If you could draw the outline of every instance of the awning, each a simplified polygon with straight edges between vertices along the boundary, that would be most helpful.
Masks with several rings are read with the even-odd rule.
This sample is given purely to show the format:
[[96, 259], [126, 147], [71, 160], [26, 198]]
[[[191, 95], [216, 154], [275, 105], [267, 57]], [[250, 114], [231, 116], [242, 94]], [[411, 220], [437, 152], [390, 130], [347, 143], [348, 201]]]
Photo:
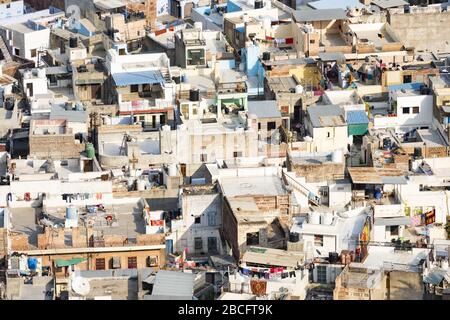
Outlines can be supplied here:
[[82, 258], [71, 258], [73, 259], [65, 260], [61, 259], [57, 259], [55, 263], [56, 263], [56, 267], [64, 267], [77, 264], [83, 262], [87, 260], [88, 259]]
[[159, 70], [151, 70], [147, 71], [133, 72], [128, 72], [116, 73], [112, 75], [114, 81], [117, 86], [124, 87], [129, 85], [150, 84], [160, 84], [164, 83], [164, 78]]

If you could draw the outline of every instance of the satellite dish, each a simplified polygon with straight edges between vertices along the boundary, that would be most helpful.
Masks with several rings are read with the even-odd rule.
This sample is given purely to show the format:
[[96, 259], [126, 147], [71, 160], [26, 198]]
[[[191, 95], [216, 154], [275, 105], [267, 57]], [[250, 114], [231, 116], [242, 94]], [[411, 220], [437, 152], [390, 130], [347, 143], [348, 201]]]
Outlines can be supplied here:
[[72, 290], [76, 293], [80, 295], [85, 296], [90, 292], [90, 287], [89, 280], [85, 278], [79, 277], [74, 277], [71, 283]]

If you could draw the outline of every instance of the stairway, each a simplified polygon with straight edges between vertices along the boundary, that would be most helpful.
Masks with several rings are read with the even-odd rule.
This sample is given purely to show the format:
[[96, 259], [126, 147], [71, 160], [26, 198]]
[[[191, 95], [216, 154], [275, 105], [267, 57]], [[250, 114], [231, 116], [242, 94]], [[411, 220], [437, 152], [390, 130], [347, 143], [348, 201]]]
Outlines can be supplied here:
[[4, 41], [3, 37], [0, 36], [0, 51], [1, 51], [6, 62], [9, 63], [13, 62], [12, 57], [7, 47], [5, 42]]
[[283, 169], [283, 178], [285, 182], [293, 188], [300, 192], [302, 194], [306, 196], [310, 202], [317, 206], [321, 205], [320, 204], [320, 197], [317, 195], [306, 186], [302, 184], [292, 177], [286, 172]]
[[161, 68], [161, 70], [160, 70], [163, 77], [166, 83], [168, 83], [172, 82], [172, 78], [170, 73], [170, 69], [168, 68]]

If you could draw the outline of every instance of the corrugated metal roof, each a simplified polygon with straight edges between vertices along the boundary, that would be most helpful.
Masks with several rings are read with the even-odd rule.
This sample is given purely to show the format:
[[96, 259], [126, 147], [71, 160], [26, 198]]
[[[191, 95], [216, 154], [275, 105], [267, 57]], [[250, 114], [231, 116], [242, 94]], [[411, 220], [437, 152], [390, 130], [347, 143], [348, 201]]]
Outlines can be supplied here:
[[281, 113], [277, 105], [277, 101], [275, 100], [266, 100], [264, 101], [249, 101], [248, 104], [248, 113], [251, 114], [256, 115], [257, 118], [279, 118], [281, 117]]
[[293, 15], [294, 19], [298, 22], [320, 21], [335, 20], [342, 20], [347, 19], [346, 12], [342, 9], [324, 9], [320, 10], [298, 10], [294, 11]]
[[193, 292], [195, 275], [188, 273], [174, 271], [160, 270], [156, 275], [155, 283], [153, 288], [152, 295], [154, 300], [158, 298], [154, 296], [182, 297], [186, 298], [190, 296], [192, 300]]
[[371, 3], [378, 6], [383, 9], [391, 8], [401, 6], [408, 5], [409, 3], [403, 0], [372, 0]]
[[350, 124], [368, 124], [369, 122], [366, 112], [361, 110], [354, 110], [352, 111], [348, 111], [347, 116], [347, 123]]
[[341, 9], [346, 10], [347, 7], [354, 8], [363, 8], [364, 6], [363, 4], [358, 1], [360, 0], [338, 0], [340, 1], [332, 0], [320, 0], [318, 1], [308, 2], [307, 5], [315, 9]]
[[339, 52], [321, 52], [317, 54], [321, 61], [345, 61], [346, 59], [343, 53]]
[[314, 128], [325, 127], [330, 127], [343, 126], [347, 123], [345, 123], [344, 113], [340, 106], [334, 105], [315, 105], [314, 106], [310, 106], [307, 110], [310, 120]]
[[130, 72], [126, 72], [113, 74], [112, 76], [116, 85], [119, 86], [123, 86], [143, 84], [152, 84], [163, 83], [164, 79], [160, 71], [156, 70], [148, 70], [150, 71]]
[[304, 254], [299, 252], [295, 253], [282, 250], [269, 248], [249, 247], [243, 256], [242, 261], [249, 263], [265, 265], [271, 266], [275, 266], [295, 268], [304, 263]]
[[407, 225], [411, 225], [411, 218], [409, 217], [393, 217], [391, 218], [375, 218], [374, 225], [379, 226], [392, 226]]

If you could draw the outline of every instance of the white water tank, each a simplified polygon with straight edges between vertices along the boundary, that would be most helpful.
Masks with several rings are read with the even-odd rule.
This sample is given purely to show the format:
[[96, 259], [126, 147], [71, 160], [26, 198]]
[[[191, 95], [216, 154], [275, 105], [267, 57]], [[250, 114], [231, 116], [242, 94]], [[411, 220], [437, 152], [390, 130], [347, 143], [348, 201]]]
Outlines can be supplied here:
[[140, 191], [144, 191], [146, 187], [146, 181], [142, 179], [139, 179], [137, 182], [137, 190]]
[[449, 266], [449, 263], [447, 259], [445, 259], [441, 261], [441, 268], [445, 270], [447, 270]]
[[42, 79], [46, 78], [46, 70], [43, 68], [37, 70], [37, 74], [38, 78]]
[[419, 161], [412, 161], [411, 165], [411, 169], [413, 172], [417, 172], [419, 168]]
[[335, 163], [342, 163], [343, 153], [341, 149], [339, 149], [335, 150], [332, 154], [332, 162]]
[[303, 138], [305, 142], [312, 142], [313, 140], [314, 139], [310, 136], [306, 136]]
[[244, 23], [249, 22], [250, 19], [248, 14], [244, 13], [246, 14], [243, 14], [242, 19]]
[[295, 89], [295, 93], [298, 94], [303, 94], [303, 90], [304, 90], [302, 85], [296, 85]]
[[34, 110], [35, 110], [39, 108], [39, 104], [37, 100], [33, 100], [31, 103], [31, 109]]
[[317, 212], [310, 212], [309, 215], [309, 224], [319, 225], [320, 223], [321, 214]]
[[322, 217], [321, 224], [326, 225], [331, 225], [333, 221], [333, 214], [330, 212], [326, 212], [322, 214]]
[[194, 28], [197, 30], [202, 31], [203, 27], [203, 26], [202, 22], [194, 22]]
[[177, 164], [176, 164], [173, 163], [168, 166], [168, 172], [169, 176], [173, 177], [176, 176], [177, 176], [177, 172], [178, 172], [177, 168]]
[[30, 70], [26, 70], [23, 75], [23, 78], [26, 79], [31, 79], [32, 77], [32, 71]]
[[271, 26], [271, 18], [269, 17], [264, 17], [263, 20], [263, 28], [266, 30], [270, 30]]

